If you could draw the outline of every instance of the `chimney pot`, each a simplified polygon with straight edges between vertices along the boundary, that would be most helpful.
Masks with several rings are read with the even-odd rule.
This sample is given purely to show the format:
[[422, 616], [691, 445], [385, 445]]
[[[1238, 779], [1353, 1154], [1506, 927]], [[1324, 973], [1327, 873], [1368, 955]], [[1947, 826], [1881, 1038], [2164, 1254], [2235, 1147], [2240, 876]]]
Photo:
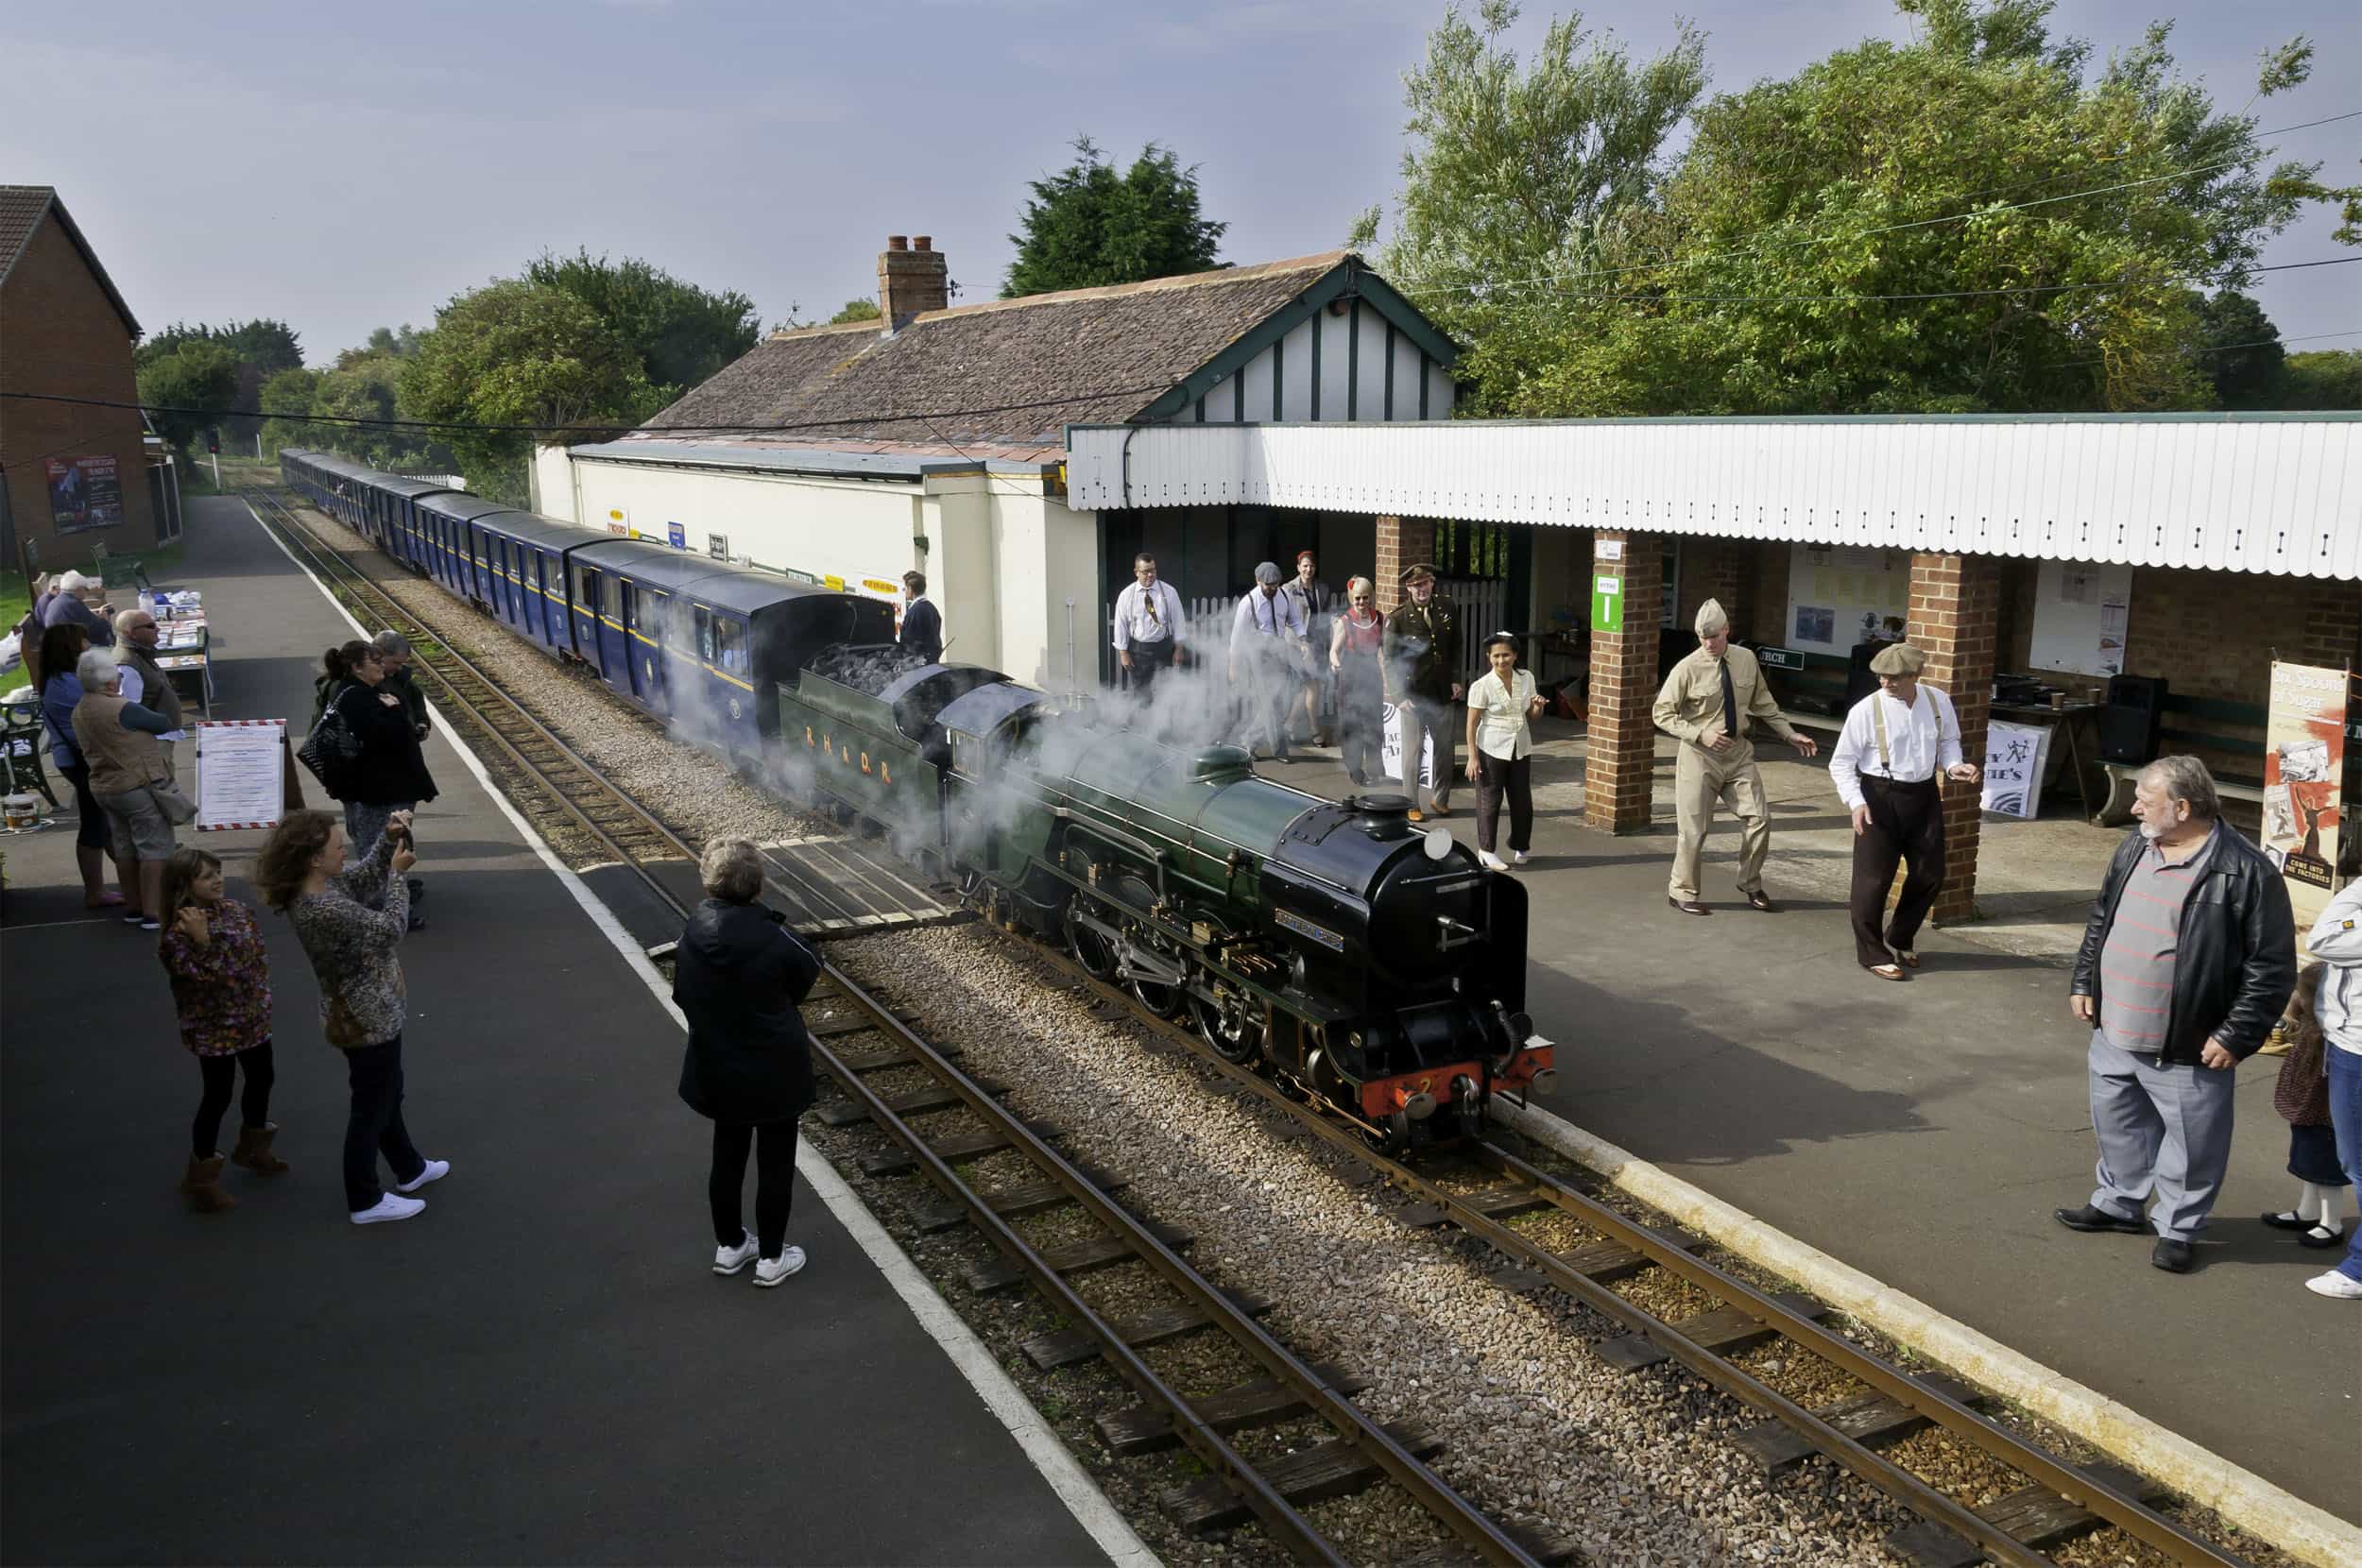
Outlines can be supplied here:
[[889, 235], [886, 242], [887, 249], [891, 251], [902, 251], [909, 248], [907, 237], [902, 235]]
[[932, 237], [927, 235], [917, 235], [913, 238], [912, 248], [916, 251], [929, 251], [933, 249]]

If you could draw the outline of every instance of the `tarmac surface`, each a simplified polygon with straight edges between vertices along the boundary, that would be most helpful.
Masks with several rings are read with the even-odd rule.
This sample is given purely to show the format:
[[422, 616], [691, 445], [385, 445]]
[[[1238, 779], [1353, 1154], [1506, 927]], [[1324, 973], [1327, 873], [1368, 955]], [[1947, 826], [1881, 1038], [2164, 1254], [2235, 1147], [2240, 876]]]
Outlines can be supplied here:
[[[79, 907], [70, 823], [6, 839], [6, 1049], [0, 1052], [0, 1253], [2, 1558], [9, 1561], [1085, 1563], [1106, 1558], [842, 1225], [799, 1180], [792, 1233], [811, 1265], [779, 1290], [714, 1276], [703, 1198], [708, 1126], [677, 1101], [678, 1030], [436, 734], [428, 760], [442, 793], [418, 820], [431, 926], [406, 941], [408, 1121], [424, 1150], [454, 1165], [416, 1220], [363, 1229], [346, 1223], [336, 1168], [347, 1097], [342, 1061], [318, 1036], [314, 980], [283, 918], [264, 912], [276, 997], [279, 1150], [295, 1168], [270, 1184], [233, 1169], [234, 1214], [193, 1216], [176, 1193], [198, 1088], [148, 936]], [[319, 650], [352, 634], [334, 609], [232, 501], [195, 499], [181, 584], [205, 590], [222, 717], [307, 716]], [[260, 833], [208, 833], [203, 844], [229, 861], [231, 896], [260, 904], [245, 876]]]
[[[2069, 1017], [2066, 970], [2101, 870], [2122, 831], [2061, 821], [1987, 823], [1979, 902], [2000, 919], [1922, 935], [1924, 966], [1907, 985], [1871, 979], [1857, 964], [1845, 906], [1851, 827], [1822, 764], [1759, 741], [1775, 829], [1765, 878], [1781, 912], [1753, 912], [1736, 892], [1737, 824], [1721, 815], [1705, 852], [1703, 919], [1669, 909], [1665, 892], [1674, 843], [1670, 741], [1661, 744], [1654, 819], [1648, 832], [1615, 837], [1583, 826], [1581, 736], [1546, 720], [1537, 752], [1528, 1005], [1541, 1032], [1557, 1041], [1558, 1090], [1535, 1103], [2350, 1521], [2362, 1521], [2362, 1313], [2302, 1287], [2343, 1253], [2304, 1249], [2256, 1218], [2295, 1202], [2285, 1123], [2270, 1104], [2279, 1059], [2258, 1056], [2238, 1067], [2234, 1147], [2196, 1272], [2177, 1277], [2149, 1267], [2149, 1238], [2069, 1233], [2051, 1215], [2089, 1199], [2096, 1159], [2084, 1066], [2090, 1029]], [[1353, 792], [1329, 753], [1260, 773], [1334, 798]], [[1474, 845], [1475, 787], [1462, 779], [1446, 825]]]

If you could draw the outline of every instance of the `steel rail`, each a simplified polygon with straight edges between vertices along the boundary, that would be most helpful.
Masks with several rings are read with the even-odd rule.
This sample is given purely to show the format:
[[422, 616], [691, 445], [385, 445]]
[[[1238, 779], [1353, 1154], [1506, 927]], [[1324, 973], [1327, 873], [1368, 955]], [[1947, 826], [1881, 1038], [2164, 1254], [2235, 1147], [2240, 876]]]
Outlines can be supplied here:
[[[882, 1033], [899, 1043], [1011, 1145], [1274, 1374], [1297, 1391], [1310, 1407], [1487, 1561], [1535, 1568], [1536, 1559], [1231, 1301], [1138, 1220], [825, 955], [818, 955], [825, 977]], [[1348, 1562], [1235, 1448], [1146, 1363], [1104, 1316], [1087, 1304], [1046, 1259], [822, 1040], [811, 1047], [830, 1073], [923, 1168], [933, 1185], [966, 1208], [972, 1223], [1022, 1269], [1057, 1309], [1090, 1330], [1120, 1376], [1171, 1418], [1176, 1433], [1300, 1560], [1344, 1567]], [[685, 839], [607, 779], [476, 668], [349, 563], [338, 560], [342, 573], [428, 639], [531, 726], [572, 765], [599, 785], [685, 858], [694, 861], [696, 851]], [[436, 679], [521, 767], [685, 919], [690, 911], [628, 849], [593, 822], [430, 664]], [[321, 540], [297, 541], [321, 565]], [[285, 526], [307, 537], [311, 531], [291, 516]]]
[[[1205, 1065], [1249, 1090], [1324, 1141], [1350, 1153], [1499, 1252], [1544, 1273], [1552, 1284], [1647, 1338], [1721, 1390], [1767, 1412], [1867, 1482], [2003, 1560], [2029, 1568], [2052, 1563], [1947, 1495], [1620, 1295], [1577, 1270], [1537, 1242], [1503, 1225], [1415, 1168], [1381, 1155], [1364, 1137], [1250, 1068], [1222, 1060], [1188, 1027], [1155, 1015], [1122, 989], [1093, 978], [1065, 951], [1036, 941], [1029, 946], [1058, 968], [1122, 1004], [1140, 1021], [1190, 1048]], [[2095, 1477], [2073, 1468], [1980, 1414], [1787, 1307], [1745, 1281], [1669, 1244], [1617, 1211], [1490, 1143], [1479, 1145], [1479, 1159], [1584, 1224], [1754, 1319], [2098, 1518], [2155, 1547], [2178, 1563], [2215, 1568], [2248, 1568], [2246, 1560], [2208, 1542]]]

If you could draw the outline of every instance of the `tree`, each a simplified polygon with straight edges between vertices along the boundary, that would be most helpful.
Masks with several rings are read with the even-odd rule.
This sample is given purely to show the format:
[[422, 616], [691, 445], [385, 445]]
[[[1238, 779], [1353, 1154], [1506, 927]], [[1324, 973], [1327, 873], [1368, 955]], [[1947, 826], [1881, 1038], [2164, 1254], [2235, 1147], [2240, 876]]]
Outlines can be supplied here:
[[1087, 135], [1073, 143], [1078, 160], [1057, 175], [1029, 183], [1033, 194], [1022, 213], [1023, 233], [1008, 236], [1018, 251], [1001, 289], [1002, 298], [1076, 288], [1121, 284], [1215, 268], [1219, 241], [1228, 225], [1202, 216], [1195, 166], [1182, 167], [1172, 153], [1151, 142], [1127, 171], [1120, 174]]
[[570, 259], [546, 252], [525, 268], [525, 281], [569, 294], [590, 307], [638, 358], [642, 375], [669, 402], [743, 355], [760, 340], [759, 317], [753, 302], [736, 290], [716, 294], [684, 281], [644, 261], [628, 258], [620, 263], [590, 258], [585, 248]]
[[265, 382], [258, 392], [258, 403], [264, 421], [261, 432], [265, 449], [273, 453], [285, 447], [316, 449], [331, 445], [302, 419], [313, 412], [314, 396], [321, 374], [300, 366], [281, 371]]
[[881, 319], [881, 308], [872, 298], [855, 298], [847, 301], [828, 321], [829, 326]]
[[138, 393], [159, 435], [173, 449], [187, 451], [198, 435], [217, 423], [237, 390], [240, 366], [234, 355], [219, 343], [189, 335], [164, 353], [153, 357], [137, 370]]
[[2254, 299], [2241, 293], [2226, 289], [2198, 306], [2199, 329], [2195, 345], [2199, 372], [2210, 381], [2219, 406], [2228, 409], [2259, 409], [2275, 407], [2282, 391], [2286, 355], [2276, 328]]
[[384, 325], [372, 330], [364, 345], [341, 350], [337, 356], [336, 368], [349, 368], [360, 361], [372, 358], [402, 359], [415, 357], [419, 348], [420, 334], [412, 325], [405, 323], [398, 330]]
[[[454, 298], [441, 310], [415, 357], [400, 362], [397, 383], [399, 410], [408, 418], [433, 421], [476, 488], [499, 499], [522, 500], [525, 491], [523, 464], [536, 432], [554, 439], [571, 439], [568, 426], [628, 426], [660, 404], [630, 347], [590, 306], [569, 292], [507, 279]], [[470, 428], [488, 425], [531, 427], [531, 431]]]
[[2280, 391], [2280, 407], [2290, 410], [2362, 410], [2362, 349], [2294, 353], [2286, 357]]
[[[2090, 45], [2048, 39], [2049, 0], [1898, 0], [1919, 33], [1903, 44], [1877, 39], [1707, 105], [1659, 207], [1599, 273], [1568, 284], [1617, 307], [1515, 403], [1519, 412], [1700, 414], [2121, 410], [2206, 407], [2214, 391], [2199, 360], [2201, 286], [2241, 287], [2251, 275], [2264, 242], [2321, 191], [2317, 165], [2267, 165], [2253, 118], [2217, 114], [2206, 93], [2176, 76], [2163, 24], [2086, 79]], [[2300, 39], [2266, 56], [2259, 98], [2304, 79], [2311, 47]]]
[[[1460, 368], [1472, 383], [1460, 407], [1470, 415], [1516, 412], [1526, 387], [1562, 360], [1597, 308], [1548, 288], [1546, 280], [1595, 269], [1609, 235], [1648, 206], [1659, 180], [1664, 142], [1704, 90], [1703, 37], [1684, 23], [1671, 48], [1636, 66], [1619, 43], [1593, 39], [1579, 12], [1554, 21], [1526, 69], [1504, 39], [1520, 13], [1513, 0], [1482, 0], [1476, 26], [1455, 6], [1429, 38], [1426, 60], [1405, 77], [1409, 118], [1395, 232], [1381, 256], [1381, 269], [1448, 333], [1472, 348]], [[1374, 206], [1360, 220], [1347, 245], [1365, 249], [1376, 237], [1382, 212]]]

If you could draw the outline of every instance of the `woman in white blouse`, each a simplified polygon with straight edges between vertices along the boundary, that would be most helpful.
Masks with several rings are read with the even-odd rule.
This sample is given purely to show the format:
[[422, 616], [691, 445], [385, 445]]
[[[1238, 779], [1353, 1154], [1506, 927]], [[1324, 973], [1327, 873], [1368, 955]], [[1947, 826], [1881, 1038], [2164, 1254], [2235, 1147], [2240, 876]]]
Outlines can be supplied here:
[[[1531, 782], [1531, 722], [1545, 707], [1532, 673], [1516, 667], [1517, 642], [1505, 632], [1487, 638], [1484, 647], [1491, 669], [1467, 689], [1468, 778], [1478, 785], [1477, 823], [1480, 862], [1490, 870], [1502, 871], [1528, 863], [1533, 813]], [[1498, 821], [1504, 793], [1510, 806], [1509, 861], [1496, 854]]]

